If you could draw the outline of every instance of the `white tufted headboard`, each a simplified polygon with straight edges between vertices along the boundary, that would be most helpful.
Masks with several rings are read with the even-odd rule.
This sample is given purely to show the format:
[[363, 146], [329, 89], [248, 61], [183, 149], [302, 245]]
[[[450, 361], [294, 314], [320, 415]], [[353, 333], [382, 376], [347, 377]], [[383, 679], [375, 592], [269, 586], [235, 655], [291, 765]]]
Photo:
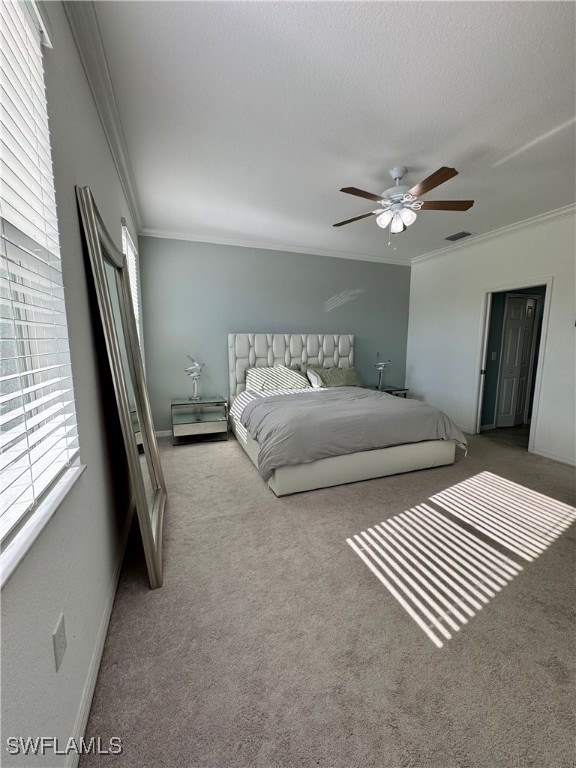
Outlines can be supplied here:
[[345, 368], [353, 366], [354, 350], [354, 335], [345, 334], [276, 334], [254, 333], [229, 333], [228, 338], [229, 382], [231, 400], [245, 389], [246, 369], [254, 367], [271, 367], [275, 365], [302, 365]]

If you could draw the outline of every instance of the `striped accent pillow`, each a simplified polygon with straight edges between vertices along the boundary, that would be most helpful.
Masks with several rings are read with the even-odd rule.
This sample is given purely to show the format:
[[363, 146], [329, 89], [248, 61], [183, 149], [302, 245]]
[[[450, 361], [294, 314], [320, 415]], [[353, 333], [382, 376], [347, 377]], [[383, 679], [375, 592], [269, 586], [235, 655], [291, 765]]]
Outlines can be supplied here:
[[258, 391], [278, 389], [295, 389], [310, 388], [310, 385], [306, 377], [301, 373], [283, 366], [278, 366], [274, 367], [258, 367], [248, 369], [246, 373], [246, 389], [254, 391]]

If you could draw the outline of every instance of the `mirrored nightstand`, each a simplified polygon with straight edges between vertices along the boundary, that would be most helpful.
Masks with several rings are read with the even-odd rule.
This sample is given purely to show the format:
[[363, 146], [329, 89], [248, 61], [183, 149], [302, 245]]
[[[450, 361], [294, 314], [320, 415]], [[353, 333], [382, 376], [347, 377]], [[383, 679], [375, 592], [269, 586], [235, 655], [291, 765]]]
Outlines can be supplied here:
[[226, 398], [217, 395], [213, 396], [204, 396], [193, 400], [189, 398], [176, 398], [171, 401], [172, 443], [177, 445], [182, 439], [199, 438], [207, 436], [228, 439], [228, 406]]

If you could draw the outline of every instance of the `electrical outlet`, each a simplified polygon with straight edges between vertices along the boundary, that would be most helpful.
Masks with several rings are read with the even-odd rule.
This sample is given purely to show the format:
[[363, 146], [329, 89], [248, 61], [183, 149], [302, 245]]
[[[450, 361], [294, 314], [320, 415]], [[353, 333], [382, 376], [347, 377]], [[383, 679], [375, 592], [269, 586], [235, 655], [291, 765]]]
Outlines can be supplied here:
[[61, 614], [55, 630], [52, 635], [54, 648], [56, 671], [58, 671], [61, 665], [67, 646], [64, 617], [64, 614]]
[[496, 361], [496, 353], [494, 350], [491, 354], [491, 359], [492, 361]]

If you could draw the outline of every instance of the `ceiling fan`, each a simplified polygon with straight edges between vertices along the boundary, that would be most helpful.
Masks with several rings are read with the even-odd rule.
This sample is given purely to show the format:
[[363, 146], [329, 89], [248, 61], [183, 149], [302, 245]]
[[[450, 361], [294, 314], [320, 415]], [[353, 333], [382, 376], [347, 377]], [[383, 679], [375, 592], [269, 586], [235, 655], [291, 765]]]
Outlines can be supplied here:
[[421, 182], [410, 188], [398, 184], [408, 170], [403, 166], [396, 166], [389, 173], [395, 181], [395, 186], [385, 190], [381, 195], [370, 193], [354, 187], [341, 188], [341, 192], [365, 198], [379, 203], [382, 207], [375, 210], [332, 225], [338, 227], [373, 215], [377, 216], [376, 222], [380, 227], [385, 228], [389, 225], [391, 234], [398, 234], [406, 230], [417, 218], [417, 211], [424, 210], [466, 211], [474, 204], [474, 200], [432, 201], [422, 201], [417, 198], [457, 175], [456, 168], [442, 167]]

